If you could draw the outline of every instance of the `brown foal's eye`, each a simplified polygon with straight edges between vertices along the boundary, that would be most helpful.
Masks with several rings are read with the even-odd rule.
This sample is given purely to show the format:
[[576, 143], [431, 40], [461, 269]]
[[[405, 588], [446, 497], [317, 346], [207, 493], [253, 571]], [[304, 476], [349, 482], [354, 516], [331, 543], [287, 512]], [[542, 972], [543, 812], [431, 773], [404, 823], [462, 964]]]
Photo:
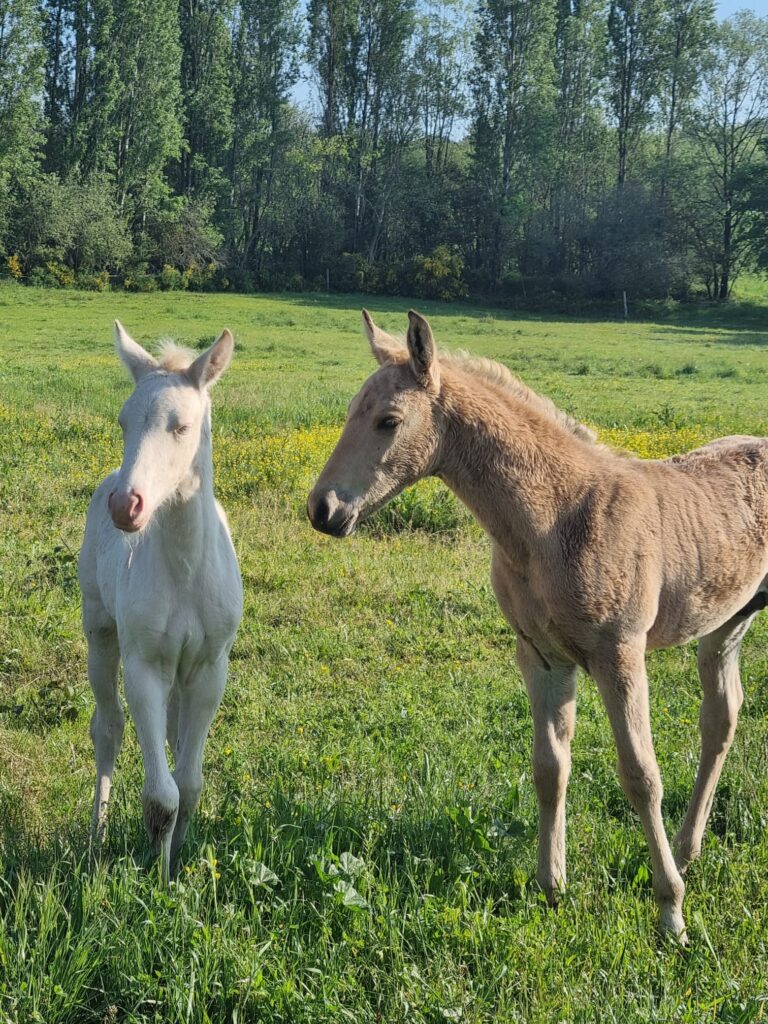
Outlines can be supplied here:
[[400, 424], [401, 420], [395, 416], [387, 416], [380, 421], [378, 425], [378, 429], [387, 430], [391, 430], [396, 428]]

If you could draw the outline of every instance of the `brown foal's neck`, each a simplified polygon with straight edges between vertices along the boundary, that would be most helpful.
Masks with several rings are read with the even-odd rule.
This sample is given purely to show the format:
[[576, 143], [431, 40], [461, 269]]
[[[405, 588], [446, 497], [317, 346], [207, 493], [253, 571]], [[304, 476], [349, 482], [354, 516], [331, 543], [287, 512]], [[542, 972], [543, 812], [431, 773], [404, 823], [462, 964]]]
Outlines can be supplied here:
[[568, 506], [578, 501], [595, 477], [596, 464], [602, 449], [577, 437], [549, 415], [499, 387], [453, 367], [443, 378], [439, 402], [444, 418], [443, 438], [435, 471], [470, 510], [493, 539], [507, 550], [529, 549], [550, 532]]

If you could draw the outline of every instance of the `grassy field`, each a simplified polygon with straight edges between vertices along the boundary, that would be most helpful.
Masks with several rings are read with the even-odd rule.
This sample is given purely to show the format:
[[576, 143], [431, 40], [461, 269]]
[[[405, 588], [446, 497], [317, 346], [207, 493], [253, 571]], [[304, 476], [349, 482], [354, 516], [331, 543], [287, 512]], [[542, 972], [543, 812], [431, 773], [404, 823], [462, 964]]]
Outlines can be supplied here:
[[[557, 913], [546, 909], [533, 881], [537, 819], [530, 769], [531, 723], [510, 635], [490, 591], [487, 540], [438, 484], [421, 484], [352, 539], [340, 543], [313, 533], [302, 512], [308, 488], [339, 432], [347, 401], [373, 367], [361, 335], [358, 298], [84, 294], [3, 288], [0, 299], [0, 1021], [7, 1022], [411, 1022], [748, 1022], [768, 1020], [768, 629], [760, 619], [745, 643], [742, 671], [747, 701], [719, 789], [701, 861], [691, 869], [686, 903], [690, 948], [659, 939], [643, 834], [618, 785], [611, 734], [593, 682], [582, 678], [569, 801], [569, 892]], [[130, 389], [111, 348], [111, 321], [116, 316], [145, 345], [166, 334], [193, 346], [205, 346], [225, 324], [237, 337], [236, 361], [214, 394], [214, 451], [219, 495], [227, 507], [243, 573], [246, 603], [226, 694], [206, 752], [206, 791], [188, 841], [183, 874], [168, 892], [158, 890], [141, 824], [139, 751], [130, 726], [118, 765], [107, 863], [93, 869], [87, 856], [93, 761], [87, 726], [92, 709], [79, 616], [76, 559], [88, 500], [96, 484], [121, 458], [117, 412]], [[664, 455], [731, 431], [768, 434], [768, 322], [752, 293], [749, 312], [672, 314], [662, 322], [634, 324], [520, 318], [470, 306], [422, 306], [442, 343], [495, 357], [615, 443], [647, 456]], [[698, 753], [695, 647], [650, 656], [652, 713], [670, 831], [679, 825], [690, 791]], [[406, 303], [372, 298], [367, 302], [385, 328], [402, 331]]]

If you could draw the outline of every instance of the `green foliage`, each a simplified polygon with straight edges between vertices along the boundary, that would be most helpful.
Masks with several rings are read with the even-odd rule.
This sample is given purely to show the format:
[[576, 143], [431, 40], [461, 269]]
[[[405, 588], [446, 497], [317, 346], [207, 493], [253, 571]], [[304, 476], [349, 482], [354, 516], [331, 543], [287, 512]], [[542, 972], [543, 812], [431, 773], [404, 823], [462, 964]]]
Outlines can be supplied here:
[[184, 286], [182, 275], [175, 267], [165, 264], [158, 276], [158, 282], [160, 289], [166, 291], [181, 290]]
[[[469, 293], [525, 305], [571, 309], [593, 300], [615, 302], [626, 288], [633, 301], [729, 297], [733, 281], [762, 262], [761, 142], [768, 113], [768, 30], [765, 19], [746, 12], [717, 24], [712, 0], [483, 0], [473, 6], [462, 0], [200, 0], [180, 5], [173, 0], [19, 0], [0, 9], [0, 256], [19, 255], [24, 280], [52, 281], [45, 262], [66, 263], [81, 279], [108, 271], [113, 283], [157, 275], [164, 290], [174, 279], [163, 267], [175, 268], [194, 289], [354, 291], [454, 298]], [[203, 279], [187, 268], [217, 266]], [[302, 60], [312, 73], [300, 84]]]
[[464, 261], [459, 248], [439, 244], [429, 256], [417, 257], [414, 262], [413, 292], [419, 297], [439, 299], [445, 301], [453, 301], [467, 296], [467, 288], [464, 278]]

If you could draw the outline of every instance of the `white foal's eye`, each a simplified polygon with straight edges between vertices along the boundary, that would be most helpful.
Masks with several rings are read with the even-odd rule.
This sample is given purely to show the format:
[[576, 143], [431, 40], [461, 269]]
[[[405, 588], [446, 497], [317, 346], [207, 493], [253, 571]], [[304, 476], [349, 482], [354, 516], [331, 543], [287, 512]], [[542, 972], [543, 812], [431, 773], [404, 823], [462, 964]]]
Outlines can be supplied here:
[[177, 438], [182, 436], [188, 433], [190, 428], [188, 424], [182, 424], [175, 427], [173, 432]]

